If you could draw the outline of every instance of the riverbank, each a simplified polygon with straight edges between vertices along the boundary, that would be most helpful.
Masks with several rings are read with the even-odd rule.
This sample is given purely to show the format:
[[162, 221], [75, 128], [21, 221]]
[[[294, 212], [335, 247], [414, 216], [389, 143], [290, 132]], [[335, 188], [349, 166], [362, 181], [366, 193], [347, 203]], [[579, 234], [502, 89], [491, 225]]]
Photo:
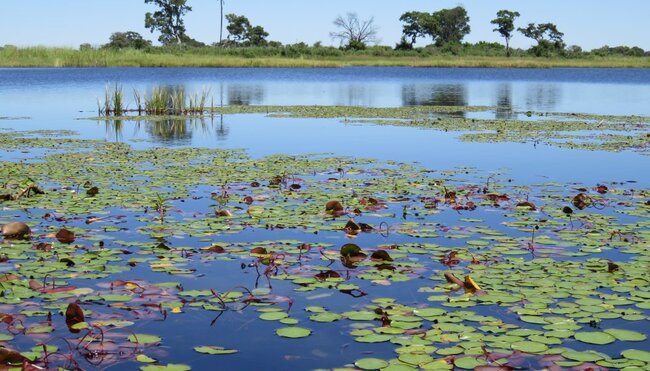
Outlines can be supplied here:
[[374, 55], [367, 53], [348, 53], [334, 56], [296, 55], [288, 56], [256, 55], [255, 53], [235, 55], [224, 52], [207, 52], [203, 49], [192, 49], [163, 52], [150, 52], [135, 50], [120, 50], [92, 49], [80, 50], [61, 48], [46, 48], [42, 47], [24, 48], [5, 47], [0, 49], [0, 67], [270, 67], [288, 67], [297, 68], [367, 66], [390, 67], [448, 67], [519, 68], [650, 68], [650, 57], [632, 57], [614, 56], [606, 57], [588, 56], [576, 58], [566, 58], [560, 57], [546, 58], [526, 56], [517, 56], [509, 58], [502, 56], [484, 56], [422, 55], [390, 53], [383, 55]]

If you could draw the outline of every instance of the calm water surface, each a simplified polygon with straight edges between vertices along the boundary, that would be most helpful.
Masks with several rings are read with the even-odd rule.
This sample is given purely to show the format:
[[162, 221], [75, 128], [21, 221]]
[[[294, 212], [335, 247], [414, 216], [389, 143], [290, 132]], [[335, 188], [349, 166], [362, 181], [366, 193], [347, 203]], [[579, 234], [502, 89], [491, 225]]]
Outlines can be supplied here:
[[[633, 187], [649, 187], [650, 157], [631, 152], [621, 153], [571, 150], [528, 143], [465, 143], [456, 139], [459, 134], [412, 128], [346, 123], [336, 119], [270, 118], [260, 114], [228, 115], [182, 123], [178, 130], [166, 130], [154, 124], [125, 122], [118, 125], [79, 119], [96, 115], [97, 99], [103, 96], [107, 84], [120, 83], [129, 96], [132, 89], [147, 90], [157, 86], [183, 86], [190, 94], [209, 88], [216, 104], [231, 105], [350, 105], [385, 107], [421, 105], [496, 106], [493, 118], [519, 118], [518, 111], [574, 112], [619, 115], [650, 115], [650, 70], [629, 69], [451, 69], [391, 68], [295, 69], [140, 69], [111, 68], [107, 69], [0, 69], [0, 117], [24, 117], [18, 120], [0, 120], [0, 129], [28, 130], [39, 129], [69, 129], [78, 132], [80, 137], [130, 143], [135, 149], [156, 146], [190, 146], [220, 148], [244, 148], [254, 157], [276, 154], [324, 153], [410, 162], [437, 170], [465, 166], [477, 167], [482, 175], [503, 171], [520, 185], [552, 181], [585, 183], [591, 187], [600, 182], [635, 180]], [[312, 323], [308, 326], [316, 331], [307, 341], [292, 341], [270, 336], [278, 323], [257, 320], [256, 311], [231, 311], [214, 327], [206, 328], [212, 314], [202, 310], [197, 316], [169, 316], [160, 358], [176, 360], [209, 370], [215, 365], [186, 346], [176, 349], [172, 344], [201, 345], [194, 331], [176, 331], [180, 328], [196, 330], [218, 343], [246, 350], [223, 361], [240, 369], [260, 369], [260, 361], [272, 369], [309, 369], [315, 366], [336, 367], [359, 358], [368, 347], [352, 341], [345, 328]], [[201, 278], [178, 278], [187, 289], [209, 287], [222, 291], [230, 288], [232, 283], [222, 277], [255, 276], [237, 266], [208, 263], [200, 269], [207, 274]], [[406, 303], [421, 301], [405, 283], [397, 283], [380, 291]], [[335, 300], [314, 300], [315, 304], [327, 303], [329, 310], [343, 311], [362, 304], [348, 295], [338, 295]], [[278, 238], [273, 233], [257, 229], [231, 238], [252, 241]], [[147, 277], [151, 281], [168, 281], [169, 275], [151, 272], [146, 268], [133, 268], [130, 277]], [[139, 323], [136, 332], [161, 332], [159, 321]], [[377, 344], [371, 349], [379, 355], [393, 353], [394, 344]], [[321, 237], [286, 231], [282, 238], [312, 239], [317, 243]], [[276, 282], [273, 291], [279, 293], [292, 293], [293, 285], [289, 282]], [[386, 242], [380, 236], [364, 237], [363, 243], [370, 246]], [[0, 154], [0, 158], [16, 160], [30, 155], [13, 152]], [[497, 313], [484, 313], [514, 320], [517, 316], [504, 310]], [[117, 365], [116, 369], [130, 369], [138, 364]], [[484, 212], [476, 211], [477, 217], [491, 218]], [[344, 239], [331, 234], [333, 244]], [[305, 302], [307, 294], [294, 294]], [[576, 348], [594, 348], [574, 343]]]
[[638, 179], [638, 171], [620, 164], [634, 164], [647, 168], [648, 158], [632, 153], [609, 153], [566, 150], [530, 144], [502, 143], [497, 145], [459, 142], [456, 134], [410, 128], [344, 124], [340, 120], [266, 118], [262, 115], [236, 115], [207, 119], [203, 122], [184, 125], [183, 130], [157, 130], [149, 124], [123, 123], [117, 131], [115, 126], [76, 119], [96, 115], [97, 102], [109, 84], [121, 84], [130, 100], [132, 88], [144, 91], [156, 86], [184, 86], [190, 94], [209, 88], [216, 105], [343, 105], [384, 106], [439, 105], [467, 106], [482, 105], [498, 107], [490, 116], [500, 118], [522, 118], [518, 111], [572, 112], [620, 115], [650, 115], [650, 71], [642, 69], [461, 69], [405, 68], [279, 69], [191, 69], [110, 68], [106, 69], [0, 69], [0, 117], [31, 117], [27, 120], [13, 121], [0, 120], [0, 127], [27, 129], [73, 129], [86, 138], [101, 138], [112, 141], [146, 140], [133, 144], [136, 148], [157, 145], [184, 145], [226, 148], [247, 148], [253, 157], [276, 153], [333, 152], [337, 154], [414, 162], [433, 168], [449, 168], [457, 166], [476, 166], [488, 172], [507, 167], [518, 179], [596, 182], [610, 180]]

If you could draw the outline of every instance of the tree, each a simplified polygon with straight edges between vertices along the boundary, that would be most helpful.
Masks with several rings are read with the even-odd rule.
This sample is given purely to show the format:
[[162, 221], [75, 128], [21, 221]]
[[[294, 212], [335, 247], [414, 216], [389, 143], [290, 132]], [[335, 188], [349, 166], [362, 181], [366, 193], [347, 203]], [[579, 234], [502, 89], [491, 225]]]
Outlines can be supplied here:
[[429, 34], [429, 27], [432, 21], [432, 15], [425, 12], [412, 11], [404, 13], [400, 16], [399, 20], [405, 23], [403, 26], [403, 41], [399, 41], [401, 45], [405, 46], [408, 39], [410, 39], [411, 48], [414, 45], [418, 37], [423, 37]]
[[269, 35], [262, 26], [252, 26], [247, 17], [234, 14], [227, 14], [226, 19], [229, 23], [226, 27], [229, 33], [228, 39], [230, 40], [231, 36], [234, 42], [254, 46], [262, 46], [268, 44], [266, 39]]
[[563, 39], [564, 34], [557, 29], [556, 25], [549, 23], [539, 24], [529, 23], [526, 28], [518, 28], [518, 31], [522, 33], [525, 37], [530, 38], [536, 41], [537, 45], [530, 49], [538, 56], [548, 54], [551, 50], [559, 51], [564, 49], [565, 45]]
[[145, 16], [145, 25], [151, 32], [158, 31], [161, 33], [159, 40], [163, 45], [175, 44], [181, 44], [190, 38], [185, 34], [186, 30], [182, 17], [188, 12], [192, 10], [191, 6], [186, 5], [187, 0], [144, 0], [145, 4], [153, 3], [161, 9], [153, 13], [147, 12]]
[[342, 45], [345, 44], [347, 49], [364, 49], [368, 43], [373, 43], [378, 41], [377, 37], [378, 27], [374, 25], [374, 17], [364, 21], [360, 21], [356, 13], [348, 13], [346, 17], [338, 16], [333, 23], [340, 31], [330, 33], [330, 37], [334, 39], [338, 39]]
[[470, 30], [469, 21], [469, 17], [466, 11], [463, 7], [459, 6], [451, 9], [443, 9], [437, 12], [432, 13], [432, 23], [430, 26], [430, 32], [434, 38], [436, 46], [442, 46], [449, 43], [460, 43], [465, 35], [469, 34]]
[[459, 6], [451, 9], [443, 9], [439, 11], [431, 13], [413, 11], [402, 14], [400, 21], [404, 22], [403, 29], [403, 38], [411, 40], [411, 45], [413, 45], [418, 37], [431, 36], [436, 46], [443, 46], [450, 43], [460, 43], [464, 37], [470, 32], [469, 19], [466, 11], [463, 7]]
[[125, 32], [116, 32], [112, 34], [109, 39], [109, 43], [102, 46], [105, 48], [120, 49], [127, 48], [140, 49], [144, 49], [151, 46], [151, 41], [144, 39], [139, 33], [131, 31]]
[[499, 32], [505, 40], [506, 44], [506, 53], [509, 58], [510, 52], [509, 42], [512, 37], [512, 33], [514, 30], [514, 22], [515, 18], [519, 17], [520, 13], [516, 11], [502, 10], [497, 12], [497, 17], [490, 22], [498, 27], [494, 29], [493, 28], [493, 32]]

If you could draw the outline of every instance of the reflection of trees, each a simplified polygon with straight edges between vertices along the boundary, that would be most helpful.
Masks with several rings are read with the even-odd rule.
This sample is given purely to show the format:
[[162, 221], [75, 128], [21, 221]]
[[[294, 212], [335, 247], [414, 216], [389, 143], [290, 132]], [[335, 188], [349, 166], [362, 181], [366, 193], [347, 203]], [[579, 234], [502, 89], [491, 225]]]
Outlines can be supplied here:
[[265, 91], [262, 85], [244, 85], [234, 84], [232, 85], [228, 85], [227, 90], [227, 100], [229, 105], [251, 105], [260, 104], [264, 101]]
[[164, 144], [190, 144], [192, 137], [192, 127], [187, 122], [191, 120], [177, 119], [166, 119], [162, 120], [150, 121], [145, 124], [145, 129], [146, 131], [154, 142]]
[[229, 128], [228, 126], [224, 124], [224, 115], [220, 113], [219, 118], [219, 124], [216, 130], [217, 139], [221, 141], [226, 141], [229, 133]]
[[496, 118], [499, 119], [504, 119], [504, 120], [516, 118], [516, 114], [513, 113], [512, 100], [512, 88], [511, 84], [507, 83], [503, 83], [497, 87], [496, 100]]
[[561, 92], [560, 88], [554, 84], [528, 84], [526, 92], [526, 109], [534, 111], [553, 111], [555, 108], [560, 98]]
[[357, 84], [346, 84], [341, 86], [340, 86], [337, 97], [337, 105], [354, 106], [372, 106], [372, 101], [368, 86]]
[[405, 106], [416, 106], [420, 105], [433, 106], [467, 106], [467, 93], [465, 85], [461, 84], [410, 84], [402, 86], [402, 104]]
[[[182, 119], [169, 119], [133, 122], [134, 132], [136, 136], [142, 124], [150, 139], [155, 143], [170, 145], [186, 145], [190, 144], [195, 133], [199, 133], [206, 138], [215, 134], [218, 140], [226, 140], [230, 131], [228, 127], [224, 122], [222, 115], [216, 123], [214, 117], [198, 117]], [[124, 128], [124, 123], [120, 120], [106, 122], [106, 132], [117, 141], [121, 141]]]

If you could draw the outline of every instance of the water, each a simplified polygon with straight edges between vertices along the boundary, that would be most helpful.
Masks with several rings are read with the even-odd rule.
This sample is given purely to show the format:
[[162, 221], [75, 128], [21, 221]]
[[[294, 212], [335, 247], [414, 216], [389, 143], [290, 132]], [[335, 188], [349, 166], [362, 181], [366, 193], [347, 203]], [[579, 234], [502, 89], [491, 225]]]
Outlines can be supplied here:
[[[615, 115], [650, 115], [650, 69], [439, 69], [401, 68], [289, 69], [108, 69], [0, 69], [0, 117], [24, 118], [15, 120], [0, 120], [0, 129], [28, 130], [51, 129], [73, 130], [83, 138], [129, 143], [133, 148], [174, 147], [244, 148], [254, 158], [275, 154], [331, 153], [338, 155], [410, 162], [438, 171], [464, 166], [475, 167], [481, 177], [500, 172], [514, 184], [539, 184], [549, 182], [575, 182], [590, 188], [599, 183], [635, 181], [620, 188], [648, 188], [650, 181], [644, 169], [650, 169], [650, 157], [634, 152], [581, 151], [527, 143], [475, 143], [458, 141], [458, 134], [414, 128], [352, 123], [337, 119], [269, 118], [262, 114], [224, 115], [181, 123], [173, 130], [159, 123], [107, 123], [80, 119], [96, 115], [96, 99], [103, 96], [107, 84], [120, 83], [129, 96], [132, 88], [145, 91], [157, 86], [184, 86], [190, 93], [209, 88], [217, 105], [355, 105], [381, 107], [423, 105], [498, 106], [491, 114], [498, 118], [520, 118], [519, 111], [572, 112]], [[311, 369], [319, 367], [339, 367], [363, 356], [394, 357], [392, 343], [367, 345], [355, 342], [349, 334], [350, 320], [339, 325], [312, 323], [299, 305], [293, 315], [314, 332], [307, 340], [292, 341], [274, 336], [278, 323], [258, 320], [255, 308], [227, 310], [214, 326], [207, 326], [219, 313], [186, 308], [188, 314], [170, 314], [164, 323], [153, 313], [142, 313], [156, 319], [138, 321], [133, 332], [162, 334], [164, 344], [145, 353], [168, 363], [189, 363], [197, 369], [209, 369], [222, 358], [226, 369], [258, 369], [261, 361], [270, 369]], [[323, 305], [336, 312], [360, 308], [372, 298], [390, 296], [405, 304], [422, 305], [429, 294], [415, 290], [422, 282], [396, 282], [386, 287], [355, 279], [351, 281], [372, 293], [370, 297], [360, 299], [332, 290], [331, 297], [311, 298], [312, 293], [294, 293], [294, 283], [274, 280], [272, 293], [290, 295], [301, 305]], [[251, 286], [256, 279], [253, 268], [241, 269], [238, 260], [234, 263], [197, 261], [196, 257], [187, 264], [198, 269], [196, 275], [173, 276], [163, 273], [152, 273], [144, 263], [119, 278], [180, 282], [186, 290], [210, 288], [222, 292], [232, 288], [232, 281]], [[325, 241], [340, 244], [348, 241], [338, 233], [305, 234], [295, 230], [273, 231], [260, 228], [218, 237], [222, 242], [251, 241], [284, 238], [314, 243]], [[494, 230], [507, 230], [500, 222], [507, 219], [502, 212], [478, 210], [472, 213], [450, 212], [430, 217], [435, 222], [454, 226], [463, 216], [485, 218]], [[196, 190], [197, 201], [175, 202], [174, 206], [185, 213], [176, 218], [190, 218], [192, 209], [209, 210], [214, 201], [206, 196], [211, 190]], [[191, 346], [212, 344], [241, 349], [241, 353], [217, 359], [197, 355]], [[374, 233], [356, 239], [363, 246], [408, 242], [414, 239], [398, 234], [386, 238]], [[115, 226], [130, 228], [119, 239], [148, 240], [136, 232], [138, 213], [129, 213], [129, 221]], [[475, 310], [514, 322], [518, 317], [503, 307]], [[169, 239], [176, 245], [205, 246], [205, 242], [194, 235]], [[634, 345], [616, 343], [615, 348], [585, 346], [572, 341], [572, 348], [616, 352]], [[1, 158], [15, 161], [27, 157], [39, 157], [40, 151], [3, 153]], [[442, 238], [430, 240], [452, 249], [460, 246], [463, 242]], [[440, 269], [428, 255], [413, 256], [413, 261]], [[114, 369], [128, 369], [140, 366], [134, 362], [117, 364]], [[400, 207], [394, 206], [390, 211], [397, 214], [390, 222], [399, 223]], [[629, 328], [635, 324], [616, 319], [616, 327]], [[623, 254], [610, 250], [605, 257], [618, 260]], [[515, 236], [528, 239], [529, 231], [516, 231]], [[321, 258], [314, 253], [309, 264], [317, 264]], [[88, 285], [87, 281], [77, 280], [79, 286]], [[426, 281], [423, 285], [434, 286], [438, 283]], [[84, 228], [83, 220], [73, 222]], [[409, 214], [407, 221], [418, 220]]]
[[96, 115], [97, 99], [103, 96], [106, 85], [120, 83], [130, 99], [132, 89], [146, 91], [157, 85], [185, 86], [189, 94], [210, 88], [215, 104], [260, 105], [323, 105], [408, 106], [412, 105], [497, 106], [496, 118], [519, 118], [518, 111], [572, 112], [619, 115], [650, 115], [650, 71], [642, 69], [456, 69], [400, 68], [286, 69], [201, 69], [110, 68], [106, 69], [0, 69], [0, 116], [32, 118], [28, 120], [12, 121], [0, 120], [0, 128], [43, 129], [74, 129], [84, 138], [100, 138], [112, 141], [146, 140], [133, 145], [138, 148], [154, 145], [184, 145], [226, 148], [247, 148], [254, 157], [277, 153], [332, 152], [337, 154], [414, 162], [433, 168], [450, 168], [458, 166], [473, 166], [489, 171], [506, 168], [518, 179], [593, 182], [637, 179], [639, 172], [620, 163], [635, 163], [647, 168], [647, 158], [633, 153], [600, 153], [565, 150], [530, 144], [507, 143], [496, 145], [459, 142], [456, 138], [458, 134], [409, 128], [345, 124], [337, 120], [315, 119], [269, 119], [259, 115], [236, 115], [208, 119], [199, 125], [184, 125], [183, 130], [171, 130], [146, 124], [123, 123], [119, 131], [107, 124], [76, 119]]

